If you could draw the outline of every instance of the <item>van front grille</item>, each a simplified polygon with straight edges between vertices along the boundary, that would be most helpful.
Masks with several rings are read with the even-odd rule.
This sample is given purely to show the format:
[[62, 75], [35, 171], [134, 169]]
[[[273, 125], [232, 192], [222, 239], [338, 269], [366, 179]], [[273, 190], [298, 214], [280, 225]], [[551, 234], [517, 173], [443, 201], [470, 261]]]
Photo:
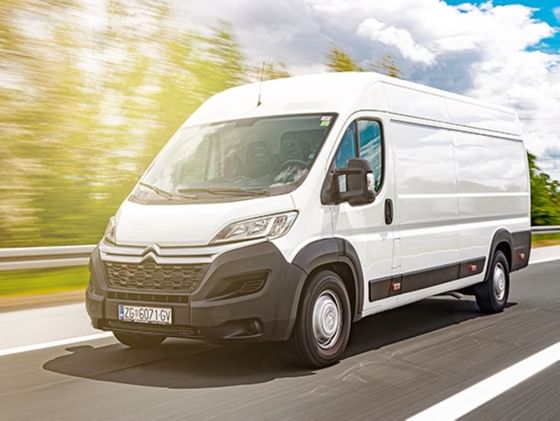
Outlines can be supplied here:
[[165, 265], [161, 265], [154, 262], [148, 262], [137, 264], [110, 262], [105, 262], [105, 268], [108, 284], [112, 287], [116, 288], [145, 290], [172, 291], [188, 293], [194, 292], [200, 284], [208, 266], [207, 264]]

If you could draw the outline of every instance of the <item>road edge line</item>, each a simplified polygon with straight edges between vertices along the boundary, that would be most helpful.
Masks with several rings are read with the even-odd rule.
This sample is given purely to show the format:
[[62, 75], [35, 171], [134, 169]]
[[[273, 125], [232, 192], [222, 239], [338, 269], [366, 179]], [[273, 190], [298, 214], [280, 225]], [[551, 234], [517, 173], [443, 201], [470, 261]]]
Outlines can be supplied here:
[[560, 260], [560, 256], [558, 257], [554, 257], [539, 259], [541, 260], [531, 261], [529, 262], [529, 266], [536, 264], [545, 263]]
[[112, 332], [104, 332], [95, 334], [77, 337], [58, 340], [36, 344], [27, 345], [11, 348], [4, 349], [0, 349], [0, 357], [39, 350], [46, 349], [58, 346], [68, 345], [76, 343], [100, 339], [112, 336]]

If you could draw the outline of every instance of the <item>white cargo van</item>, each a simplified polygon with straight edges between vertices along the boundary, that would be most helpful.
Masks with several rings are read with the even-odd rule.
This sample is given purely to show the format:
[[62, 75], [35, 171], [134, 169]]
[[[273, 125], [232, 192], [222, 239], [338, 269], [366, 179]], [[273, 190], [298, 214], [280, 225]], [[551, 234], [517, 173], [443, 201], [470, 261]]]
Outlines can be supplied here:
[[516, 114], [510, 110], [374, 73], [337, 73], [288, 78], [232, 88], [209, 99], [182, 126], [163, 149], [111, 221], [90, 262], [91, 279], [87, 291], [87, 309], [95, 328], [113, 331], [118, 340], [131, 347], [157, 346], [167, 337], [197, 338], [209, 341], [290, 341], [296, 356], [306, 365], [321, 367], [339, 360], [346, 348], [352, 323], [367, 316], [452, 290], [474, 294], [481, 312], [501, 312], [509, 298], [509, 273], [527, 266], [530, 252], [530, 192], [527, 161]]

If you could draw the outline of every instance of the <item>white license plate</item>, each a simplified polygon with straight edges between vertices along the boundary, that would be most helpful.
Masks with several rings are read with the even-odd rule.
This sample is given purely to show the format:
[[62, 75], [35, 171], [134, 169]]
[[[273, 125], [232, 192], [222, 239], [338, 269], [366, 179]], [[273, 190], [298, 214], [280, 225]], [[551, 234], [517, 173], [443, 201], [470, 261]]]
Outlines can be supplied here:
[[148, 323], [170, 325], [172, 324], [172, 309], [170, 308], [134, 306], [119, 304], [118, 309], [118, 314], [119, 320], [124, 321], [143, 323]]

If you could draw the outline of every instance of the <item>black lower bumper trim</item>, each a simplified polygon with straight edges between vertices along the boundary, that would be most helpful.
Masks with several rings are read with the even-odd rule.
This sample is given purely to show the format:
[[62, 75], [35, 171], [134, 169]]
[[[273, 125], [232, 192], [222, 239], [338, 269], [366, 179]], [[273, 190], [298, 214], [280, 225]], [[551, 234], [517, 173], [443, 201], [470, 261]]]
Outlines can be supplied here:
[[154, 294], [138, 293], [115, 291], [107, 291], [107, 298], [126, 301], [130, 301], [151, 302], [159, 304], [176, 303], [188, 303], [188, 295], [176, 295]]
[[139, 333], [144, 333], [157, 334], [172, 337], [182, 337], [189, 338], [202, 339], [205, 337], [199, 329], [189, 326], [167, 326], [151, 324], [147, 325], [129, 322], [113, 320], [101, 320], [99, 326], [102, 330], [112, 330]]

